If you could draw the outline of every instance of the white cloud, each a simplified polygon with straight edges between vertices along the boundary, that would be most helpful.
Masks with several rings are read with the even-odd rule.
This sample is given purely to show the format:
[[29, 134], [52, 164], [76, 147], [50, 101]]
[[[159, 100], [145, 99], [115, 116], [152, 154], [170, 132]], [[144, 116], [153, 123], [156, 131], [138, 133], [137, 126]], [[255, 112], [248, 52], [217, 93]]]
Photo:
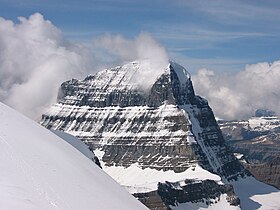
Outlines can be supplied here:
[[152, 60], [156, 63], [165, 65], [169, 61], [168, 56], [166, 51], [164, 47], [157, 42], [149, 33], [142, 32], [136, 37], [132, 39], [125, 38], [120, 35], [115, 35], [115, 36], [108, 34], [95, 40], [95, 47], [97, 48], [99, 47], [106, 51], [107, 55], [105, 56], [114, 56], [116, 60], [121, 61], [145, 60]]
[[276, 61], [270, 64], [265, 62], [246, 66], [245, 70], [239, 72], [235, 74], [218, 74], [206, 69], [199, 70], [197, 74], [192, 77], [195, 85], [196, 93], [207, 98], [215, 113], [219, 117], [226, 119], [234, 119], [247, 118], [253, 115], [258, 108], [273, 110], [280, 115], [280, 91], [279, 87], [280, 81], [280, 61]]
[[[147, 33], [142, 33], [137, 37], [130, 40], [119, 35], [113, 36], [108, 34], [95, 40], [93, 44], [85, 46], [77, 43], [72, 43], [64, 38], [62, 32], [49, 21], [44, 19], [42, 15], [36, 13], [27, 18], [19, 17], [19, 23], [15, 24], [14, 22], [0, 18], [0, 100], [34, 119], [38, 119], [46, 108], [56, 101], [58, 89], [61, 83], [72, 78], [83, 78], [97, 69], [118, 63], [136, 60], [153, 60], [152, 66], [143, 66], [150, 70], [149, 77], [144, 73], [137, 76], [137, 82], [141, 81], [141, 77], [146, 78], [145, 82], [149, 85], [149, 79], [154, 80], [168, 64], [168, 56], [164, 47], [157, 42]], [[192, 76], [197, 94], [206, 97], [218, 116], [226, 119], [245, 118], [253, 115], [255, 110], [259, 108], [270, 109], [280, 114], [280, 60], [273, 63], [260, 63], [246, 66], [245, 70], [234, 74], [224, 74], [205, 69], [199, 70], [197, 74]]]
[[[159, 44], [148, 34], [142, 33], [137, 37], [133, 39], [127, 39], [118, 35], [116, 36], [106, 35], [98, 39], [92, 44], [83, 45], [78, 43], [72, 43], [65, 39], [61, 31], [39, 13], [35, 13], [28, 18], [20, 17], [17, 24], [9, 20], [4, 19], [0, 17], [0, 100], [28, 116], [34, 119], [39, 119], [41, 114], [52, 104], [55, 103], [59, 87], [61, 83], [72, 78], [76, 78], [81, 79], [99, 69], [113, 64], [136, 60], [146, 59], [150, 59], [154, 61], [151, 69], [158, 69], [163, 65], [167, 65], [168, 57], [164, 48]], [[156, 71], [151, 73], [156, 76]]]
[[77, 44], [71, 44], [64, 39], [62, 32], [49, 21], [45, 20], [41, 14], [36, 13], [32, 15], [27, 19], [22, 17], [18, 18], [20, 23], [16, 24], [11, 21], [0, 18], [0, 100], [32, 118], [38, 118], [43, 112], [44, 108], [55, 102], [58, 89], [62, 81], [75, 77], [79, 78], [87, 74], [92, 64], [93, 57], [90, 50]]

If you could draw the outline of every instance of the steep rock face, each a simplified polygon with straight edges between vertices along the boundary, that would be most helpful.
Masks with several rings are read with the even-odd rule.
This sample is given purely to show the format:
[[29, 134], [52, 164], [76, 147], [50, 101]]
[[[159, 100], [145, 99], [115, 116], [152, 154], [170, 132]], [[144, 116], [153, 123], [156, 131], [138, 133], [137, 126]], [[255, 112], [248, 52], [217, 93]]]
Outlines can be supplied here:
[[[280, 152], [280, 121], [278, 117], [273, 116], [262, 116], [260, 117], [254, 117], [248, 120], [238, 121], [220, 121], [219, 123], [225, 139], [227, 143], [232, 149], [241, 158], [241, 161], [246, 168], [258, 179], [276, 187], [280, 188], [280, 160], [279, 156]], [[260, 116], [260, 110], [255, 114]]]
[[255, 176], [256, 180], [257, 179], [268, 184], [277, 187], [279, 190], [280, 188], [280, 162], [278, 159], [278, 162], [265, 163], [257, 164], [248, 163], [243, 165]]
[[142, 193], [138, 193], [134, 194], [135, 197], [151, 210], [170, 210], [169, 206], [163, 201], [161, 197], [158, 193], [158, 191], [151, 191], [153, 192]]
[[[143, 66], [142, 62], [133, 62], [123, 66], [102, 71], [93, 76], [89, 76], [81, 81], [73, 79], [62, 84], [59, 94], [58, 101], [49, 111], [42, 116], [41, 124], [49, 129], [62, 130], [82, 139], [90, 148], [98, 153], [102, 153], [100, 161], [105, 164], [104, 168], [123, 167], [125, 168], [135, 164], [144, 171], [148, 169], [153, 169], [177, 173], [196, 170], [199, 166], [212, 173], [218, 174], [224, 180], [232, 180], [247, 173], [225, 144], [223, 137], [212, 111], [205, 99], [195, 95], [190, 76], [184, 68], [175, 63], [171, 62], [169, 66], [162, 70], [162, 74], [158, 77], [148, 89], [142, 85], [134, 82]], [[152, 209], [169, 209], [169, 203], [161, 203], [169, 197], [159, 193], [160, 189], [147, 189], [143, 193], [135, 195]], [[218, 185], [214, 189], [217, 200], [222, 194], [218, 183], [221, 179], [213, 181]], [[177, 196], [175, 200], [185, 202], [184, 193]], [[182, 191], [186, 192], [194, 183], [189, 182], [188, 187]], [[194, 179], [200, 179], [201, 175], [197, 175]], [[174, 181], [179, 183], [182, 179]], [[183, 181], [188, 178], [184, 176]], [[133, 186], [133, 190], [138, 187]], [[142, 192], [142, 188], [137, 189]]]
[[220, 130], [215, 120], [213, 113], [206, 100], [195, 95], [190, 76], [185, 69], [177, 64], [172, 63], [162, 71], [162, 75], [155, 81], [150, 90], [145, 91], [130, 82], [143, 64], [139, 62], [133, 62], [124, 66], [102, 71], [93, 76], [88, 76], [84, 81], [72, 80], [65, 82], [61, 86], [58, 103], [53, 106], [50, 111], [43, 115], [41, 124], [48, 128], [66, 131], [78, 137], [87, 143], [93, 150], [99, 148], [105, 152], [102, 160], [108, 165], [128, 166], [137, 162], [142, 168], [149, 167], [167, 170], [184, 171], [192, 165], [198, 163], [208, 170], [221, 175], [229, 179], [243, 173], [242, 167], [226, 147]]

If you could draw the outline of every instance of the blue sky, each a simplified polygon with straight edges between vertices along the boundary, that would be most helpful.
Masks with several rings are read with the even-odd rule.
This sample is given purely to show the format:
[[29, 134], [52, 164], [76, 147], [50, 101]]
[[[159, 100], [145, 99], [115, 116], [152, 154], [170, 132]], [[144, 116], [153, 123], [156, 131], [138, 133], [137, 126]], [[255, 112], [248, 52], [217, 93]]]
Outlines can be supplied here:
[[120, 34], [131, 39], [142, 32], [148, 32], [167, 49], [171, 58], [184, 65], [193, 73], [200, 68], [206, 68], [218, 71], [236, 71], [244, 69], [246, 64], [261, 62], [272, 62], [279, 59], [280, 51], [280, 1], [265, 0], [244, 1], [216, 0], [212, 1], [160, 0], [89, 0], [50, 0], [46, 1], [34, 0], [0, 0], [0, 17], [16, 21], [18, 16], [23, 16], [27, 17], [36, 12], [40, 12], [47, 19], [60, 28], [68, 39], [86, 42], [105, 33]]

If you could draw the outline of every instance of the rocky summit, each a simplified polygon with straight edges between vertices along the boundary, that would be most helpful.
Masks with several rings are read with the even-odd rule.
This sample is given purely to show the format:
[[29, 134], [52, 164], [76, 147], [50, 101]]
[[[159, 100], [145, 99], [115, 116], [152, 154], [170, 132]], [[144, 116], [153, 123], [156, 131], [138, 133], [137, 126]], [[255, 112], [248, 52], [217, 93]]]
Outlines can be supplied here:
[[[62, 130], [76, 136], [89, 145], [99, 158], [104, 170], [151, 209], [174, 209], [179, 208], [198, 209], [210, 206], [214, 208], [221, 205], [225, 208], [236, 209], [261, 206], [265, 204], [250, 200], [253, 193], [242, 193], [242, 187], [251, 189], [250, 185], [257, 186], [254, 190], [263, 188], [244, 168], [226, 145], [222, 133], [206, 100], [195, 94], [190, 75], [183, 67], [173, 62], [163, 67], [155, 69], [150, 60], [132, 62], [121, 66], [101, 71], [94, 75], [87, 76], [84, 80], [73, 79], [65, 82], [61, 85], [57, 103], [52, 106], [49, 111], [42, 115], [41, 124], [49, 129]], [[159, 77], [149, 76], [154, 70]], [[267, 187], [267, 193], [273, 192], [274, 188]]]

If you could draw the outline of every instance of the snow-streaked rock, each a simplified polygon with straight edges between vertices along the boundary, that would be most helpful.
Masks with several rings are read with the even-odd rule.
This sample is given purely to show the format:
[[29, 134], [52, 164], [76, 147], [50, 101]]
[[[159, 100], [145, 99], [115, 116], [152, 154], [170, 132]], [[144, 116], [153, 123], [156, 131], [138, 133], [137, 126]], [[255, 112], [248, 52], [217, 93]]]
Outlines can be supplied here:
[[146, 209], [143, 205], [135, 199], [104, 172], [90, 160], [79, 151], [53, 133], [6, 106], [0, 103], [0, 209], [101, 209]]
[[[190, 75], [184, 68], [177, 64], [171, 62], [167, 69], [162, 69], [162, 75], [155, 78], [152, 86], [144, 90], [138, 84], [145, 85], [141, 79], [135, 86], [130, 78], [144, 70], [141, 62], [134, 62], [124, 66], [102, 71], [81, 81], [75, 80], [68, 81], [62, 84], [58, 101], [49, 111], [42, 116], [41, 124], [48, 128], [63, 130], [80, 138], [92, 148], [103, 163], [103, 168], [107, 172], [143, 202], [154, 208], [160, 202], [171, 208], [179, 207], [184, 209], [184, 203], [194, 209], [213, 208], [225, 208], [239, 209], [239, 198], [234, 194], [233, 181], [237, 187], [239, 180], [247, 180], [251, 177], [228, 148], [213, 113], [206, 100], [195, 95]], [[258, 200], [258, 204], [264, 208], [268, 207], [271, 192], [267, 191], [268, 201]], [[252, 196], [242, 199], [244, 208], [249, 207], [244, 200], [252, 200]], [[205, 186], [214, 195], [204, 195]], [[196, 196], [191, 196], [194, 200], [185, 197], [188, 193]], [[159, 192], [173, 192], [168, 195]], [[202, 204], [205, 198], [208, 204]], [[162, 191], [159, 190], [159, 186], [163, 186]], [[245, 195], [239, 192], [240, 196]], [[199, 189], [194, 188], [199, 185]]]
[[120, 67], [104, 70], [81, 81], [71, 80], [62, 84], [58, 101], [42, 118], [41, 124], [51, 129], [62, 130], [76, 136], [84, 141], [94, 150], [98, 148], [105, 152], [102, 158], [107, 165], [114, 165], [127, 167], [133, 163], [137, 163], [142, 168], [148, 167], [152, 168], [182, 172], [199, 163], [206, 169], [219, 174], [228, 178], [233, 178], [243, 173], [242, 168], [234, 156], [227, 150], [211, 109], [208, 105], [207, 101], [195, 95], [189, 73], [181, 65], [171, 62], [168, 68], [162, 70], [162, 75], [154, 79], [153, 86], [145, 93], [130, 81], [148, 66], [145, 62], [136, 61]]

